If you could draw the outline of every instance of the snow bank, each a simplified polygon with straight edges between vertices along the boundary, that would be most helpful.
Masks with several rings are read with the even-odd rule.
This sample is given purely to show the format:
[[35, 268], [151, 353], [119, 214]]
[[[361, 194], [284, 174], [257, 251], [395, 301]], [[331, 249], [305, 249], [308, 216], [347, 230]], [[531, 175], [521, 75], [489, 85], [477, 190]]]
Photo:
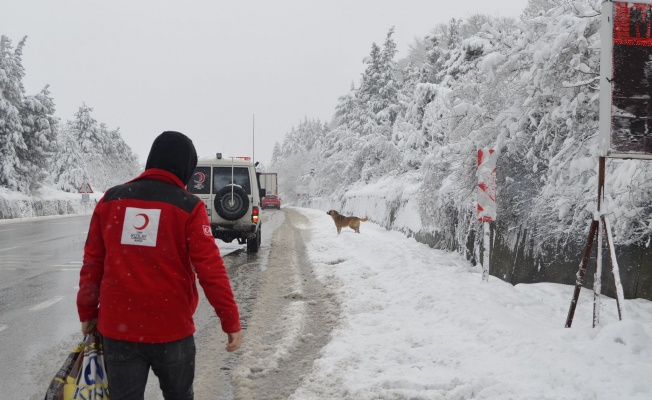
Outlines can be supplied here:
[[78, 214], [91, 212], [94, 205], [101, 197], [104, 193], [94, 193], [89, 195], [90, 202], [85, 205], [82, 202], [82, 195], [77, 193], [70, 193], [43, 187], [30, 196], [17, 192], [10, 191], [5, 188], [0, 188], [0, 220], [33, 217], [72, 214]]
[[369, 185], [359, 186], [348, 191], [341, 199], [322, 198], [316, 197], [300, 205], [325, 211], [335, 208], [338, 212], [348, 215], [355, 215], [361, 217], [367, 216], [370, 220], [386, 228], [400, 231], [411, 236], [421, 232], [423, 228], [420, 216], [418, 198], [422, 182], [419, 181], [419, 177], [416, 173], [411, 175], [407, 175], [398, 180], [394, 177], [385, 177]]

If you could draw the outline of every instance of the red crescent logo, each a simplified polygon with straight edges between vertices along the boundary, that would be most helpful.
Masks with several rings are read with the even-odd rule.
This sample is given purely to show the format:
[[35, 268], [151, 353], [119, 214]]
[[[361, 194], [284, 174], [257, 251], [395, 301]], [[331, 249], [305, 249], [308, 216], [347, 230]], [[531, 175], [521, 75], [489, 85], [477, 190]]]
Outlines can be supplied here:
[[144, 223], [142, 226], [138, 227], [134, 226], [135, 229], [140, 231], [146, 228], [149, 222], [149, 218], [146, 214], [141, 213], [136, 215], [137, 216], [142, 216], [144, 219]]
[[205, 180], [205, 174], [201, 172], [197, 172], [196, 171], [195, 176], [198, 176], [198, 179], [194, 180], [195, 183], [203, 183]]

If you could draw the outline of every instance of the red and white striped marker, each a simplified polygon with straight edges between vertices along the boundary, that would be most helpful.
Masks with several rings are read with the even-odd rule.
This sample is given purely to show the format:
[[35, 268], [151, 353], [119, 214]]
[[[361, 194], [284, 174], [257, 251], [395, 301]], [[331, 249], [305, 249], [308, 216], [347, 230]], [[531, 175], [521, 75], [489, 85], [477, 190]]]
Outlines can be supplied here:
[[482, 263], [482, 281], [488, 281], [489, 273], [490, 247], [491, 245], [490, 238], [490, 223], [496, 220], [496, 194], [497, 190], [496, 183], [496, 165], [498, 154], [494, 149], [485, 149], [478, 149], [478, 169], [477, 173], [478, 177], [477, 206], [478, 220], [483, 222], [483, 247], [484, 251]]
[[477, 204], [478, 220], [482, 222], [493, 222], [496, 218], [496, 165], [498, 153], [493, 149], [478, 149], [478, 169], [477, 173], [478, 179], [478, 185]]

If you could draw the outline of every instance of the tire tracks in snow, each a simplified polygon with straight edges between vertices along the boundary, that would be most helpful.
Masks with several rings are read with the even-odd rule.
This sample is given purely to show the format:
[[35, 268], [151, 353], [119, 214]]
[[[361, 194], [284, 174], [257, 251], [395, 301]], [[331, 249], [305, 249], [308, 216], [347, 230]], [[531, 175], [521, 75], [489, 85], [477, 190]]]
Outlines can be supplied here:
[[318, 358], [323, 347], [329, 342], [331, 333], [339, 318], [339, 308], [334, 295], [316, 279], [311, 263], [306, 252], [305, 242], [310, 240], [309, 232], [303, 227], [308, 226], [308, 218], [295, 211], [285, 209], [285, 222], [274, 232], [268, 266], [258, 292], [256, 302], [249, 319], [242, 355], [232, 372], [233, 394], [235, 399], [271, 399], [288, 398], [311, 372], [313, 362]]

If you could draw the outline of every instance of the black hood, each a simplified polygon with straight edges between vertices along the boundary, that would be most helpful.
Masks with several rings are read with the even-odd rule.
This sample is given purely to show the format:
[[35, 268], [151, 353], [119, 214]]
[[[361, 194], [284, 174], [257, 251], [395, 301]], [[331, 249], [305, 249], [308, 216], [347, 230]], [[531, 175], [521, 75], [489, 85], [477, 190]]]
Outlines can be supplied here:
[[197, 154], [194, 146], [192, 142], [188, 137], [181, 133], [173, 131], [166, 131], [161, 134], [154, 140], [147, 160], [145, 169], [157, 168], [171, 172], [177, 176], [185, 186], [191, 178], [197, 163]]

